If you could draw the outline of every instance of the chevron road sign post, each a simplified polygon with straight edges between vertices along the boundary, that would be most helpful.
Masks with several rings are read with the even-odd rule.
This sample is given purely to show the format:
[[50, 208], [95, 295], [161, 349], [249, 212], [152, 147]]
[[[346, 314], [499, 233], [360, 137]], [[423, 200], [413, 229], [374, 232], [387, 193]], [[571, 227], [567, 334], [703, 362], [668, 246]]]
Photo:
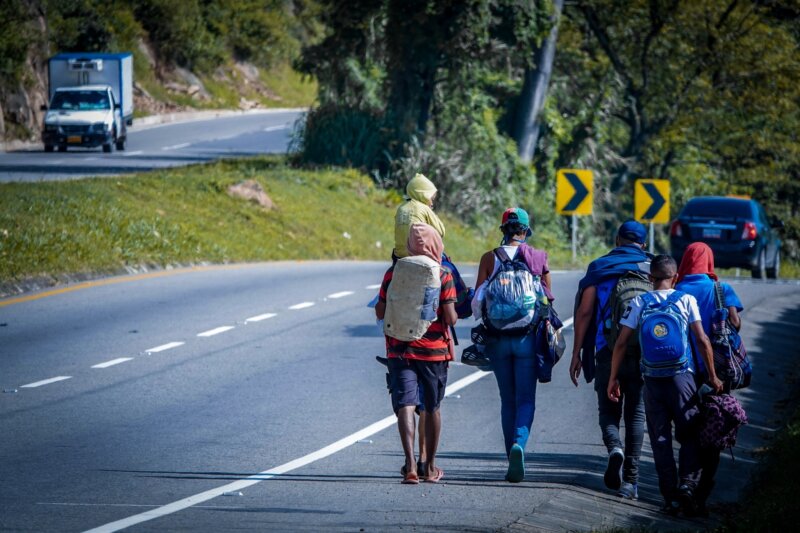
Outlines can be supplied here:
[[646, 222], [650, 224], [650, 235], [649, 240], [651, 253], [653, 250], [654, 242], [654, 223], [662, 224], [669, 223], [670, 205], [670, 185], [669, 180], [663, 179], [640, 179], [635, 182], [634, 199], [634, 218], [640, 222]]
[[571, 169], [561, 169], [557, 171], [556, 210], [557, 214], [572, 216], [572, 253], [573, 261], [576, 261], [577, 215], [591, 215], [593, 202], [593, 174], [591, 170]]

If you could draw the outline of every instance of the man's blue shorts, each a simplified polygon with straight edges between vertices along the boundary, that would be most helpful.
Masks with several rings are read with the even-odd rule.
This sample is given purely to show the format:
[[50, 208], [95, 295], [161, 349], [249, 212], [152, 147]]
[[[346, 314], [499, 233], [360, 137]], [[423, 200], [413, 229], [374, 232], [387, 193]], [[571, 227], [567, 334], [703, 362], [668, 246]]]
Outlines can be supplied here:
[[417, 407], [420, 403], [424, 403], [424, 410], [431, 413], [437, 411], [444, 396], [447, 380], [448, 363], [444, 361], [431, 362], [402, 358], [389, 358], [388, 362], [392, 407], [396, 414], [401, 407], [412, 406]]

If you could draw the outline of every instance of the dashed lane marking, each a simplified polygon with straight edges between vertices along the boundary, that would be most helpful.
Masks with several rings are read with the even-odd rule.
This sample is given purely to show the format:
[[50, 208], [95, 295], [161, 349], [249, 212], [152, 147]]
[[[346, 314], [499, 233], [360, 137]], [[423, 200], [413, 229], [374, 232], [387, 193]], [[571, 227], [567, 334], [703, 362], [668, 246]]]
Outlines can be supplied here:
[[263, 314], [252, 317], [245, 319], [245, 323], [256, 322], [262, 321], [277, 316], [277, 314], [275, 313], [267, 313]]
[[234, 326], [222, 326], [197, 334], [198, 337], [210, 337], [230, 330], [234, 329]]
[[46, 385], [66, 380], [71, 379], [72, 376], [60, 376], [52, 378], [32, 383], [20, 386], [20, 388], [35, 388]]
[[117, 365], [134, 359], [130, 357], [122, 357], [102, 363], [94, 365], [90, 368], [102, 369]]
[[264, 128], [263, 131], [266, 132], [278, 131], [279, 130], [287, 129], [290, 127], [287, 125], [281, 125], [277, 126], [272, 126]]
[[156, 353], [171, 349], [186, 344], [183, 342], [179, 342], [175, 341], [177, 342], [172, 342], [152, 348], [144, 351], [147, 353]]
[[352, 291], [341, 291], [343, 292], [339, 292], [328, 295], [327, 297], [332, 299], [336, 299], [340, 298], [354, 294]]
[[371, 290], [378, 289], [382, 286], [379, 284], [372, 284], [374, 285], [369, 285], [365, 287], [366, 289]]
[[315, 305], [314, 302], [302, 302], [289, 307], [290, 310], [298, 310], [307, 308], [311, 307]]

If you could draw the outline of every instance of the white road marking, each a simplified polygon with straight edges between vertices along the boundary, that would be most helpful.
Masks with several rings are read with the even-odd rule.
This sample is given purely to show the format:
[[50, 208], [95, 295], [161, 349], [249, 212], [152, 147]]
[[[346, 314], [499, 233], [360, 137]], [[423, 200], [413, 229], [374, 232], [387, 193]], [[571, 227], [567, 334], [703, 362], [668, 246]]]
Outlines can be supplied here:
[[297, 310], [311, 307], [315, 305], [314, 302], [303, 302], [289, 307], [290, 310]]
[[197, 334], [198, 337], [208, 337], [212, 336], [234, 329], [234, 326], [223, 326], [210, 330]]
[[[151, 510], [103, 525], [87, 531], [86, 533], [106, 533], [118, 531], [141, 523], [163, 517], [208, 501], [229, 492], [240, 491], [261, 482], [302, 467], [332, 455], [387, 428], [396, 424], [397, 418], [391, 415], [314, 452], [276, 467], [214, 489], [208, 490]], [[490, 372], [477, 371], [447, 386], [445, 396], [450, 395], [484, 377], [491, 374]]]
[[144, 351], [147, 353], [156, 353], [174, 348], [186, 344], [183, 342], [172, 342], [162, 345], [161, 345]]
[[87, 161], [97, 160], [99, 158], [95, 157], [87, 157], [82, 160]]
[[122, 155], [126, 157], [128, 156], [132, 156], [139, 155], [143, 153], [144, 152], [140, 150], [138, 151], [128, 152], [124, 152]]
[[371, 285], [364, 287], [369, 290], [379, 289], [381, 286], [381, 284], [373, 284], [375, 285]]
[[339, 292], [328, 295], [327, 297], [332, 299], [336, 299], [340, 298], [354, 294], [352, 291], [341, 291], [343, 292]]
[[104, 369], [118, 364], [133, 360], [133, 358], [129, 357], [122, 357], [102, 363], [94, 365], [90, 368]]
[[32, 383], [20, 386], [20, 388], [34, 388], [53, 383], [66, 380], [71, 379], [71, 376], [60, 376], [52, 378]]
[[280, 130], [287, 129], [290, 127], [287, 125], [281, 125], [277, 126], [273, 126], [267, 127], [262, 130], [265, 132], [277, 131]]
[[566, 329], [573, 325], [574, 321], [574, 319], [575, 318], [571, 317], [570, 318], [564, 321], [563, 321], [562, 325], [563, 329]]
[[264, 320], [277, 316], [277, 314], [275, 313], [264, 313], [266, 314], [259, 315], [245, 319], [245, 323], [254, 322], [256, 322]]
[[172, 146], [162, 147], [162, 150], [175, 150], [183, 148], [190, 146], [191, 143], [182, 143], [180, 144], [174, 145]]

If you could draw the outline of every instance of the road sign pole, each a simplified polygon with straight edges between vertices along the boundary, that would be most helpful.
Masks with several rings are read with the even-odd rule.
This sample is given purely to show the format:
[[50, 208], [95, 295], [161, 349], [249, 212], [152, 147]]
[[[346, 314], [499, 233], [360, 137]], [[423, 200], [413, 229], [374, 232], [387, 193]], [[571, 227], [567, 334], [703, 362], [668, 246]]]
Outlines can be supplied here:
[[575, 263], [577, 258], [577, 214], [572, 214], [571, 224], [572, 228], [572, 262]]
[[650, 221], [649, 228], [649, 250], [651, 254], [654, 253], [654, 223]]

